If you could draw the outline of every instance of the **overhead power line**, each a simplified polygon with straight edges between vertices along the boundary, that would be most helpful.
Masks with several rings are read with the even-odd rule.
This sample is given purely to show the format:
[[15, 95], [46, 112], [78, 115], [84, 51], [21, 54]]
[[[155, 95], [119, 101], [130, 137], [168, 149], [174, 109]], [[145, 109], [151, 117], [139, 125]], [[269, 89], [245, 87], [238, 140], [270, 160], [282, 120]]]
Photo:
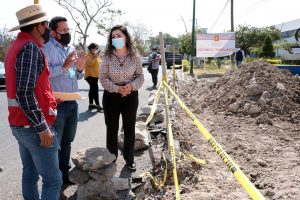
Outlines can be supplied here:
[[227, 1], [224, 6], [220, 13], [213, 24], [210, 28], [210, 31], [212, 31], [215, 26], [224, 12], [229, 2], [229, 0], [227, 0]]

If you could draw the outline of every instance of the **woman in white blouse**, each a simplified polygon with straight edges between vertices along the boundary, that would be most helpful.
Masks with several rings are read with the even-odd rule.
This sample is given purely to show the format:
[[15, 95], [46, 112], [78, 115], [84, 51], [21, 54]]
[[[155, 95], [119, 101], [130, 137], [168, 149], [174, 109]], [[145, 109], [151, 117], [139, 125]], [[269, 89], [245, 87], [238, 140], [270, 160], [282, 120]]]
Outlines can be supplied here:
[[109, 34], [106, 48], [102, 60], [100, 78], [100, 82], [104, 88], [103, 101], [103, 107], [107, 131], [106, 146], [109, 151], [117, 157], [118, 155], [118, 142], [119, 118], [121, 113], [123, 123], [124, 135], [124, 139], [123, 156], [126, 162], [126, 166], [131, 170], [136, 170], [136, 165], [134, 161], [135, 124], [138, 105], [138, 90], [142, 85], [144, 81], [143, 71], [139, 53], [135, 47], [133, 46], [131, 38], [126, 27], [118, 25], [111, 29]]

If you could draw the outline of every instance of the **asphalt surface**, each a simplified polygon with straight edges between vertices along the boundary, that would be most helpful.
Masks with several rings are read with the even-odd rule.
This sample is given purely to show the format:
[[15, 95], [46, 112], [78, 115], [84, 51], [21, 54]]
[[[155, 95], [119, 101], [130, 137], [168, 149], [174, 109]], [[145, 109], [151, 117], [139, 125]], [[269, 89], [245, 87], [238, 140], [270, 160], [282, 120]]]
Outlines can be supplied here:
[[[15, 200], [22, 199], [21, 186], [21, 173], [22, 167], [19, 155], [17, 143], [11, 132], [7, 119], [7, 102], [5, 89], [0, 89], [0, 139], [1, 143], [0, 148], [0, 166], [3, 170], [0, 169], [0, 200]], [[103, 113], [92, 112], [88, 111], [88, 99], [78, 101], [79, 107], [79, 121], [75, 140], [72, 145], [72, 154], [81, 149], [95, 147], [105, 147], [105, 142], [106, 138], [105, 134], [106, 130], [105, 126]], [[139, 91], [139, 107], [146, 105], [150, 91], [146, 88], [150, 88], [152, 85], [151, 77], [145, 67], [144, 69], [145, 81], [142, 88]], [[87, 82], [84, 80], [79, 80], [79, 86], [80, 94], [85, 97], [88, 97], [88, 92], [89, 88]], [[100, 98], [102, 101], [103, 89], [99, 84], [100, 87], [99, 92]], [[161, 78], [161, 70], [158, 77]], [[139, 108], [138, 112], [141, 112]]]

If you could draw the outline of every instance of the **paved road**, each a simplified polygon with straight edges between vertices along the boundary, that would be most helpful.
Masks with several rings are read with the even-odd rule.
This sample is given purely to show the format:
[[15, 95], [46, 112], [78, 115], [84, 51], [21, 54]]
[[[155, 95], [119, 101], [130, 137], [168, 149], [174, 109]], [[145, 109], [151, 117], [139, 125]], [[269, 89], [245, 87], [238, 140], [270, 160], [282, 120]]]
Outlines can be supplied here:
[[[21, 164], [18, 151], [18, 146], [16, 140], [12, 135], [7, 120], [7, 105], [5, 89], [0, 89], [0, 139], [1, 143], [0, 148], [0, 164], [4, 169], [4, 171], [0, 172], [0, 200], [13, 200], [22, 199], [21, 190]], [[99, 147], [105, 147], [105, 126], [103, 113], [91, 112], [87, 111], [88, 105], [88, 99], [78, 101], [79, 105], [79, 120], [77, 134], [73, 146], [72, 153], [74, 153], [80, 149], [84, 148]], [[145, 105], [147, 102], [149, 91], [145, 89], [149, 88], [152, 84], [150, 76], [146, 69], [144, 69], [145, 78], [145, 82], [143, 86], [139, 91], [139, 95], [140, 107]], [[79, 81], [80, 94], [87, 97], [88, 93], [88, 84], [83, 80]], [[103, 90], [104, 89], [100, 88], [100, 96], [102, 99]]]

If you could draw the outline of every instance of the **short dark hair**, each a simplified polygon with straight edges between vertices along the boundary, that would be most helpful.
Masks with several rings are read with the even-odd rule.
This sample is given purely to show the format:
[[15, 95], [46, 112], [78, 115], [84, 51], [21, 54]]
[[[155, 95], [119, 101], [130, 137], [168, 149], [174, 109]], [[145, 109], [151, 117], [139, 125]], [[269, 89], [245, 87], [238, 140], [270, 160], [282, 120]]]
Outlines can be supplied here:
[[87, 47], [90, 52], [92, 49], [98, 49], [99, 47], [99, 45], [95, 43], [92, 43]]
[[20, 27], [20, 31], [23, 32], [30, 33], [33, 29], [33, 28], [39, 24], [40, 23], [44, 25], [44, 24], [48, 22], [46, 21], [42, 21], [44, 22], [40, 22], [33, 24], [31, 24], [26, 26]]
[[54, 17], [50, 20], [49, 27], [50, 29], [54, 31], [56, 30], [58, 26], [57, 25], [58, 23], [63, 21], [67, 21], [67, 19], [65, 17], [57, 16], [55, 17]]

